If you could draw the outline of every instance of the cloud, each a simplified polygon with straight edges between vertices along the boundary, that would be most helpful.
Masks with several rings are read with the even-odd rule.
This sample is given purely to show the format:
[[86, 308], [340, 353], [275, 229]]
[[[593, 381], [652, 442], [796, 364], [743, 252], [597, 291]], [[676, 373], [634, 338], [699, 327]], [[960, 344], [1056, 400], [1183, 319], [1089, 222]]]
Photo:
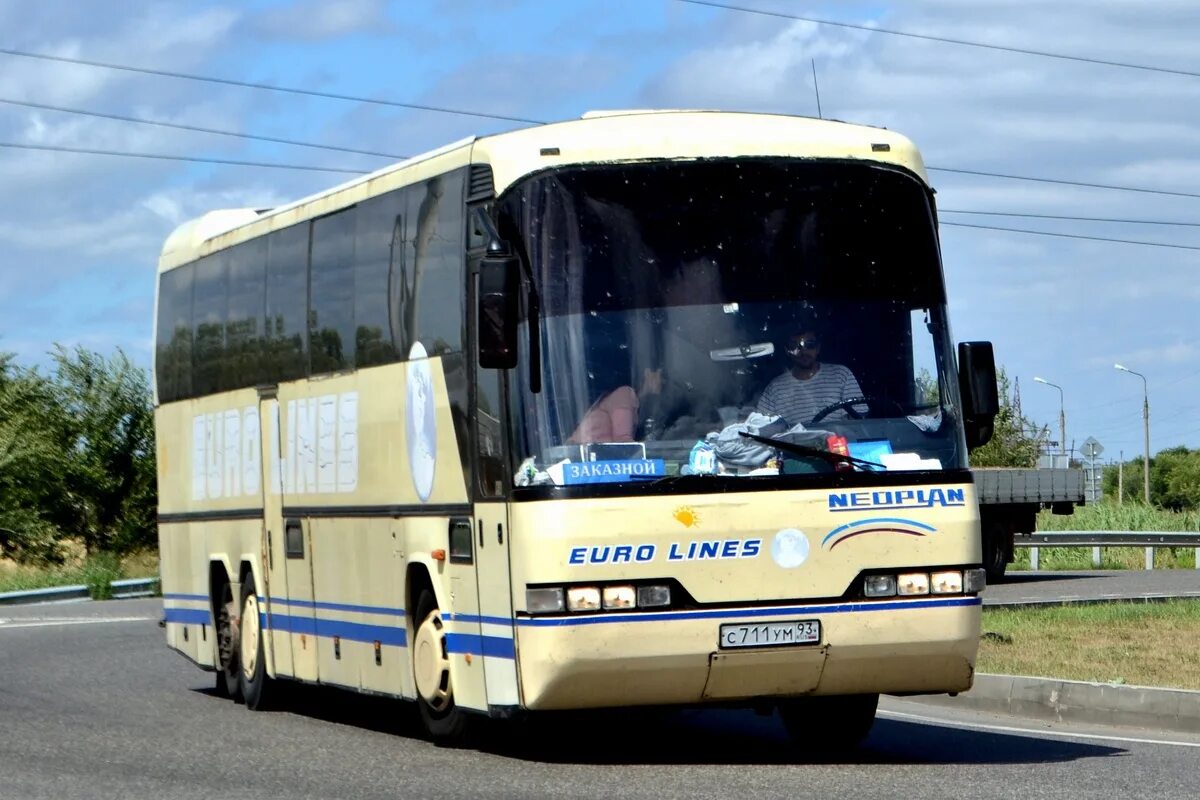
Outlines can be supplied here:
[[317, 42], [331, 40], [361, 33], [380, 35], [394, 33], [395, 27], [387, 15], [388, 4], [383, 0], [298, 0], [286, 6], [267, 10], [253, 20], [252, 25], [264, 38], [278, 40]]

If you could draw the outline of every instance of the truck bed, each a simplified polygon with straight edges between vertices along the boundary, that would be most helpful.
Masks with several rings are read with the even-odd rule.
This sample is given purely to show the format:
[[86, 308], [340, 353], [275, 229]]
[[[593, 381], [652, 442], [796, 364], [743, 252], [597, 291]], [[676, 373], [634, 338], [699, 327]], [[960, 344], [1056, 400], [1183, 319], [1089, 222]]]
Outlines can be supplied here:
[[1076, 505], [1084, 505], [1084, 471], [1077, 469], [972, 468], [980, 505], [1021, 504], [1034, 503], [1038, 504], [1069, 503]]

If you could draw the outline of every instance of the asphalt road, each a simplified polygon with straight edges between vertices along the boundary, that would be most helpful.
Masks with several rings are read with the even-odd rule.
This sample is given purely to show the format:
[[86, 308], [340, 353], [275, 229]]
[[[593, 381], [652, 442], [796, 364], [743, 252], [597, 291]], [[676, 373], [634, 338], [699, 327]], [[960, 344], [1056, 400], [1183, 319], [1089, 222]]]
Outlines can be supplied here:
[[696, 798], [827, 797], [1016, 798], [1195, 798], [1200, 784], [1200, 737], [1142, 731], [1042, 725], [885, 698], [876, 726], [861, 752], [849, 759], [823, 763], [791, 747], [777, 719], [738, 711], [616, 714], [550, 722], [532, 741], [512, 726], [490, 725], [473, 750], [440, 749], [420, 738], [412, 707], [400, 702], [308, 687], [290, 693], [284, 710], [257, 714], [212, 694], [212, 678], [166, 648], [156, 622], [161, 608], [157, 600], [3, 608], [0, 614], [0, 798], [287, 798]]
[[1003, 582], [988, 586], [983, 593], [984, 606], [1006, 603], [1068, 602], [1086, 600], [1139, 599], [1163, 597], [1200, 597], [1200, 570], [1108, 570], [1071, 572], [1055, 571], [1038, 571], [1010, 572]]

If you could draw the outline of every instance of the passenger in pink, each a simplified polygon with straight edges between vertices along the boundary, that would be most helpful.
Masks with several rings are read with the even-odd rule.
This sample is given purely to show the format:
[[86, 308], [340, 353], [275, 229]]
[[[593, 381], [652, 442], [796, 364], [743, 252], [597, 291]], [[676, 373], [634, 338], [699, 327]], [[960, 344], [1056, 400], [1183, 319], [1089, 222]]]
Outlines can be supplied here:
[[640, 398], [650, 394], [659, 394], [662, 389], [662, 370], [646, 368], [643, 373], [643, 381], [639, 391], [628, 385], [621, 386], [600, 398], [588, 411], [573, 434], [566, 441], [570, 444], [579, 444], [613, 442], [630, 442], [634, 440], [639, 418]]

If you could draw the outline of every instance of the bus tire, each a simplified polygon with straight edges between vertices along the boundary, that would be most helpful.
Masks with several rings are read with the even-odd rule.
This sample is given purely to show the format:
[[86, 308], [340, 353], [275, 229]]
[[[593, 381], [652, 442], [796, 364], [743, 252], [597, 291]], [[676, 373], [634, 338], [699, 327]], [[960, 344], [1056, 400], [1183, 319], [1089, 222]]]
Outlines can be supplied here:
[[240, 648], [240, 625], [238, 617], [239, 606], [235, 605], [232, 593], [232, 586], [228, 580], [222, 580], [215, 594], [215, 634], [217, 642], [217, 657], [215, 691], [218, 696], [240, 702], [242, 698], [239, 675], [241, 671], [238, 656]]
[[240, 615], [239, 672], [240, 688], [246, 707], [251, 710], [266, 710], [269, 706], [269, 700], [272, 695], [273, 682], [266, 673], [264, 636], [261, 623], [261, 613], [253, 576], [247, 573], [242, 585]]
[[422, 588], [418, 597], [414, 622], [414, 638], [412, 650], [413, 672], [420, 716], [425, 729], [436, 743], [444, 745], [460, 745], [466, 739], [467, 715], [454, 702], [450, 663], [444, 624], [433, 592], [427, 588]]
[[792, 741], [807, 751], [819, 754], [832, 754], [853, 750], [866, 738], [874, 722], [879, 698], [878, 694], [806, 697], [782, 701], [777, 705], [784, 725]]

